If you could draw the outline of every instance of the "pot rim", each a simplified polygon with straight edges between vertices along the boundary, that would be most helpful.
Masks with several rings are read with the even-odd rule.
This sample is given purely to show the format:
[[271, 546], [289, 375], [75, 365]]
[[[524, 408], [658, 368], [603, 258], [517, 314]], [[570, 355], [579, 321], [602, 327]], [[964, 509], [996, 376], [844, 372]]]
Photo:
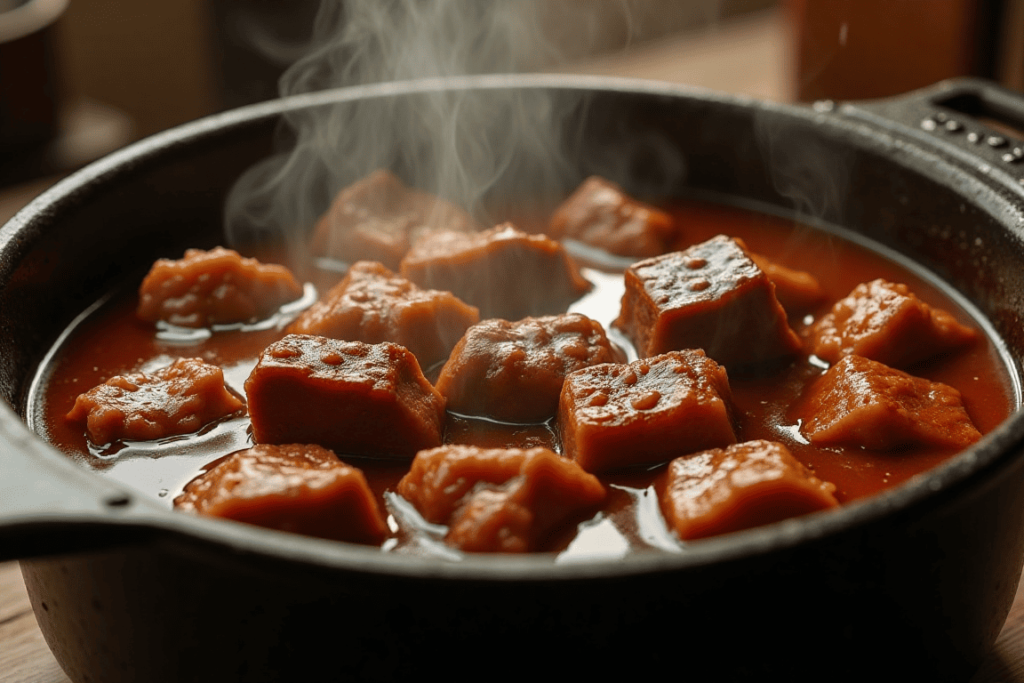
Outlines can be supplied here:
[[[981, 478], [1022, 455], [1016, 447], [1024, 438], [1024, 411], [1018, 408], [1002, 423], [971, 448], [896, 488], [834, 509], [754, 529], [684, 544], [678, 552], [664, 551], [629, 553], [624, 557], [562, 562], [549, 553], [520, 556], [464, 554], [458, 561], [389, 553], [364, 547], [284, 533], [166, 510], [143, 495], [126, 494], [131, 503], [115, 512], [120, 523], [143, 525], [179, 542], [226, 547], [241, 557], [259, 556], [332, 568], [397, 576], [487, 580], [547, 580], [616, 577], [714, 564], [773, 552], [849, 531], [928, 502], [973, 478]], [[438, 90], [485, 89], [546, 89], [615, 92], [673, 98], [696, 98], [736, 107], [753, 108], [812, 121], [856, 142], [858, 137], [866, 144], [870, 123], [849, 121], [816, 108], [770, 102], [693, 87], [651, 81], [597, 76], [545, 74], [472, 76], [372, 84], [292, 96], [248, 106], [209, 116], [148, 137], [94, 162], [46, 190], [0, 228], [0, 253], [18, 250], [19, 236], [41, 230], [78, 197], [113, 182], [145, 161], [228, 130], [280, 116], [294, 110], [366, 99], [411, 95]], [[37, 436], [33, 438], [46, 447], [33, 449], [33, 455], [52, 461], [50, 465], [87, 472]], [[975, 185], [980, 182], [967, 169], [935, 155], [936, 172]], [[0, 406], [0, 425], [22, 419], [6, 406]], [[6, 281], [12, 263], [0, 259], [0, 281]], [[88, 471], [89, 478], [109, 490], [109, 480]]]

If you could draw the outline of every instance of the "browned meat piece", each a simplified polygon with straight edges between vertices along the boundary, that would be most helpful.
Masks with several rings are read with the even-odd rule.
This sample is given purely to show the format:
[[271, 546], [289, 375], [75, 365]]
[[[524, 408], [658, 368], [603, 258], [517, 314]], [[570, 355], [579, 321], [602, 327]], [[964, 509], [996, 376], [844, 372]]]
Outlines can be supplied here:
[[683, 350], [625, 364], [602, 364], [576, 371], [566, 377], [559, 405], [559, 423], [563, 454], [574, 459], [587, 471], [599, 473], [631, 466], [660, 463], [682, 454], [731, 444], [736, 441], [732, 421], [731, 393], [726, 370], [698, 350]]
[[251, 322], [271, 316], [281, 305], [302, 297], [302, 287], [287, 268], [279, 265], [261, 263], [254, 259], [242, 257], [233, 250], [218, 247], [209, 251], [189, 249], [182, 260], [159, 259], [153, 266], [140, 286], [137, 314], [140, 319], [151, 322], [162, 320], [179, 326], [196, 328], [219, 324]]
[[625, 273], [625, 292], [620, 313], [614, 324], [632, 339], [640, 356], [652, 356], [676, 349], [701, 349], [732, 372], [749, 372], [774, 367], [792, 357], [800, 348], [800, 340], [788, 326], [786, 314], [776, 298], [773, 285], [735, 239], [718, 236], [684, 251], [644, 260], [632, 265]]
[[122, 439], [149, 440], [194, 432], [213, 421], [241, 410], [245, 406], [241, 400], [226, 389], [222, 369], [197, 358], [179, 359], [170, 365], [148, 373], [138, 373], [114, 377], [78, 397], [73, 408], [67, 415], [68, 420], [85, 422], [90, 441], [99, 445]]
[[[808, 272], [791, 269], [781, 265], [761, 255], [748, 251], [748, 255], [754, 262], [768, 277], [775, 286], [776, 298], [790, 316], [812, 311], [825, 302], [827, 296], [824, 290], [816, 278]], [[737, 240], [741, 245], [743, 241]]]
[[365, 456], [413, 457], [418, 450], [440, 445], [444, 418], [444, 400], [424, 377], [415, 357], [405, 348], [389, 342], [373, 345], [306, 335], [289, 335], [265, 349], [245, 384], [254, 439], [258, 443], [315, 443], [340, 453]]
[[569, 305], [589, 289], [589, 283], [583, 279], [560, 243], [541, 235], [532, 235], [519, 231], [509, 222], [484, 232], [471, 234], [443, 231], [428, 233], [412, 247], [401, 264], [401, 274], [423, 287], [451, 291], [462, 300], [478, 307], [482, 318], [500, 318], [515, 320], [530, 316], [564, 313]]
[[768, 441], [751, 441], [680, 457], [671, 462], [667, 471], [665, 488], [661, 496], [661, 506], [667, 525], [684, 541], [743, 530], [838, 506], [838, 502], [834, 496], [835, 486], [817, 479], [781, 444]]
[[974, 443], [981, 437], [964, 408], [960, 393], [953, 387], [916, 377], [863, 357], [851, 355], [843, 358], [812, 385], [796, 412], [796, 417], [802, 421], [801, 432], [816, 446], [849, 446], [875, 450], [898, 450], [922, 446], [955, 449], [962, 449]]
[[406, 347], [416, 356], [422, 368], [428, 368], [447, 359], [452, 349], [469, 326], [479, 321], [478, 309], [462, 302], [449, 292], [421, 289], [410, 281], [395, 274], [379, 263], [361, 261], [352, 265], [344, 279], [315, 304], [300, 315], [287, 329], [288, 333], [317, 335], [338, 339], [376, 343], [390, 341]]
[[190, 482], [174, 502], [176, 508], [278, 530], [335, 540], [379, 546], [387, 534], [387, 526], [365, 477], [361, 471], [340, 461], [333, 452], [316, 445], [258, 445], [215, 462], [214, 466]]
[[340, 191], [328, 211], [320, 220], [315, 229], [312, 246], [314, 253], [350, 263], [361, 260], [376, 261], [395, 271], [409, 248], [422, 233], [438, 228], [459, 231], [474, 231], [478, 227], [471, 217], [459, 207], [434, 195], [408, 187], [394, 174], [385, 170], [378, 170]]
[[837, 302], [828, 313], [807, 330], [808, 345], [811, 353], [832, 363], [847, 355], [854, 354], [875, 360], [890, 366], [905, 368], [918, 361], [948, 352], [971, 343], [979, 336], [976, 331], [959, 323], [946, 311], [929, 307], [904, 285], [879, 279], [857, 286], [847, 297]]
[[521, 449], [484, 449], [474, 446], [450, 445], [418, 453], [410, 471], [398, 484], [398, 493], [411, 502], [428, 521], [450, 526], [445, 542], [460, 549], [473, 552], [528, 552], [542, 546], [545, 538], [583, 513], [593, 509], [604, 501], [605, 489], [595, 477], [585, 472], [576, 464], [545, 448]]
[[620, 357], [607, 338], [600, 324], [583, 315], [572, 313], [538, 318], [527, 318], [514, 323], [499, 319], [486, 320], [469, 328], [442, 369], [436, 388], [447, 400], [448, 409], [457, 413], [485, 416], [502, 421], [524, 423], [546, 421], [557, 414], [559, 395], [566, 375], [575, 370], [595, 364], [620, 361]]
[[571, 238], [622, 256], [647, 257], [659, 255], [667, 251], [676, 237], [677, 231], [670, 215], [654, 207], [631, 198], [617, 185], [600, 177], [594, 176], [587, 179], [554, 213], [549, 223], [548, 234], [554, 239]]

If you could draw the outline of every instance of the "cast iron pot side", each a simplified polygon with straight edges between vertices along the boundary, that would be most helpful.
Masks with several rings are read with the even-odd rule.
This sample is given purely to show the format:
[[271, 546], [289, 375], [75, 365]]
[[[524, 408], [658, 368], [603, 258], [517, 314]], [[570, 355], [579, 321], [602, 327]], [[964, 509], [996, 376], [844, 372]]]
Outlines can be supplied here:
[[[760, 679], [771, 673], [791, 679], [966, 680], [993, 643], [1010, 607], [1024, 558], [1022, 418], [1019, 411], [967, 453], [896, 490], [832, 512], [689, 545], [680, 553], [642, 553], [611, 562], [556, 563], [551, 557], [468, 556], [458, 562], [406, 557], [176, 513], [72, 463], [26, 429], [27, 387], [45, 353], [69, 322], [117, 283], [138, 275], [155, 258], [218, 242], [226, 190], [245, 169], [271, 152], [275, 127], [282, 111], [407, 98], [414, 103], [431, 88], [491, 94], [517, 88], [580, 101], [567, 148], [577, 173], [552, 192], [565, 193], [589, 173], [609, 173], [629, 190], [647, 196], [659, 187], [658, 154], [639, 155], [628, 173], [606, 161], [639, 133], [678, 150], [686, 169], [685, 182], [671, 189], [680, 196], [712, 193], [860, 232], [917, 260], [946, 279], [989, 317], [1016, 365], [1024, 355], [1022, 190], [1006, 150], [968, 141], [967, 130], [987, 133], [972, 113], [1024, 123], [1024, 103], [986, 83], [956, 80], [891, 102], [799, 108], [655, 84], [599, 79], [508, 76], [383, 85], [329, 92], [253, 106], [199, 121], [144, 140], [83, 170], [42, 195], [0, 230], [0, 387], [11, 408], [0, 411], [0, 558], [19, 558], [40, 628], [72, 681], [393, 680], [435, 672], [450, 678], [557, 675], [656, 675], [663, 667], [692, 680]], [[843, 190], [807, 215], [825, 180]], [[521, 189], [499, 183], [496, 193]]]

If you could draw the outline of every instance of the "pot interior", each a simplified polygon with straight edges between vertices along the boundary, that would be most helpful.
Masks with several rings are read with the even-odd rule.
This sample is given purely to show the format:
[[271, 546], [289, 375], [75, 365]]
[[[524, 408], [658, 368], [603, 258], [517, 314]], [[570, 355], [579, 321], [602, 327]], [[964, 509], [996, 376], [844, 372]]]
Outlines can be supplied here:
[[[759, 104], [732, 98], [608, 84], [598, 88], [554, 86], [544, 83], [509, 88], [505, 83], [485, 82], [465, 91], [468, 97], [500, 101], [513, 91], [525, 94], [523, 105], [551, 133], [540, 137], [559, 145], [555, 157], [517, 148], [477, 198], [477, 205], [497, 213], [527, 197], [538, 207], [550, 207], [590, 175], [604, 175], [638, 197], [655, 202], [698, 197], [793, 217], [803, 223], [838, 227], [886, 247], [937, 275], [984, 315], [1002, 341], [1012, 380], [1015, 405], [1020, 405], [1018, 369], [1024, 348], [1020, 311], [1024, 309], [1017, 273], [1024, 258], [1019, 239], [1019, 214], [1006, 194], [955, 168], [938, 156], [924, 163], [908, 150], [895, 125], [869, 130], [807, 110]], [[90, 167], [50, 190], [9, 224], [1, 257], [0, 310], [6, 333], [0, 340], [0, 355], [5, 359], [0, 385], [4, 398], [29, 418], [36, 407], [31, 385], [44, 355], [72, 320], [125, 282], [136, 282], [155, 259], [179, 254], [187, 247], [207, 248], [223, 243], [224, 206], [239, 176], [293, 142], [280, 119], [299, 121], [314, 111], [329, 111], [333, 116], [383, 118], [399, 103], [413, 113], [436, 104], [428, 87], [357, 89], [252, 107], [155, 136]], [[386, 163], [403, 177], [419, 177], [440, 147], [430, 142], [390, 151], [372, 163]], [[312, 217], [324, 212], [336, 188], [356, 179], [343, 173], [303, 188]], [[505, 128], [498, 118], [480, 134], [487, 146], [498, 147]], [[257, 230], [248, 235], [253, 249], [265, 248], [278, 237]]]

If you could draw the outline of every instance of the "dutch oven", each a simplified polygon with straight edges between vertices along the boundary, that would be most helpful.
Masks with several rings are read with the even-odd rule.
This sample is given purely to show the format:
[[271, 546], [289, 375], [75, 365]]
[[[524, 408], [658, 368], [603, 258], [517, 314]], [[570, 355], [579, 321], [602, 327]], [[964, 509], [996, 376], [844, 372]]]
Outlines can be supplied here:
[[[38, 623], [59, 662], [74, 681], [391, 680], [433, 675], [455, 678], [672, 676], [694, 680], [781, 679], [965, 680], [991, 647], [1009, 610], [1024, 560], [1024, 415], [1019, 411], [967, 452], [896, 489], [835, 511], [686, 545], [684, 551], [640, 553], [614, 561], [559, 562], [554, 556], [471, 556], [448, 560], [404, 556], [182, 514], [75, 464], [28, 430], [30, 384], [62, 329], [112, 288], [130, 281], [158, 257], [221, 241], [222, 207], [231, 184], [252, 164], [272, 154], [282, 117], [324, 108], [419, 106], [432, 91], [489, 99], [513, 92], [549, 96], [572, 112], [561, 139], [572, 168], [550, 192], [563, 195], [590, 173], [604, 174], [637, 194], [711, 197], [857, 232], [933, 270], [984, 313], [1004, 341], [1015, 369], [1024, 355], [1024, 155], [979, 120], [1024, 123], [1024, 100], [986, 82], [950, 81], [891, 101], [791, 107], [659, 84], [549, 76], [492, 76], [442, 81], [375, 85], [282, 99], [217, 115], [156, 135], [85, 168], [40, 196], [0, 230], [0, 388], [8, 404], [0, 412], [0, 559], [19, 558]], [[517, 196], [537, 174], [527, 154], [490, 188], [493, 196]]]

